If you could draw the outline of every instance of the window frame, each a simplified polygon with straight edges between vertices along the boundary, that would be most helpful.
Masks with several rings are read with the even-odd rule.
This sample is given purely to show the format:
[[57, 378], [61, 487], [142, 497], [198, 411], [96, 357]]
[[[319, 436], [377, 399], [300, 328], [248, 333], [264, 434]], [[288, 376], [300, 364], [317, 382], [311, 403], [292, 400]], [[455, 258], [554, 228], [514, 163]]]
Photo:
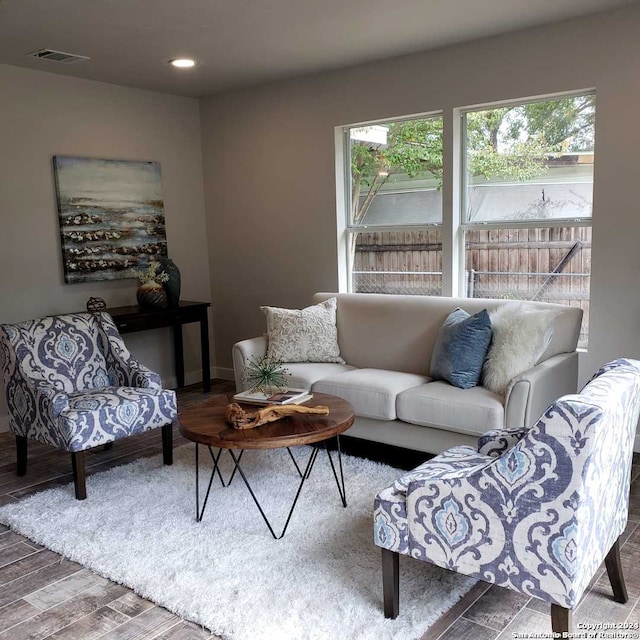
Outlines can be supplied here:
[[[355, 128], [370, 126], [374, 125], [441, 117], [443, 125], [443, 150], [445, 137], [445, 113], [441, 110], [427, 112], [398, 117], [392, 117], [345, 125], [335, 128], [336, 150], [336, 178], [338, 250], [338, 274], [339, 292], [353, 292], [353, 271], [351, 261], [350, 247], [351, 237], [355, 234], [363, 232], [409, 232], [413, 230], [427, 230], [433, 228], [444, 229], [445, 219], [444, 188], [443, 184], [442, 220], [437, 223], [413, 223], [390, 225], [372, 225], [360, 224], [356, 225], [352, 224], [351, 199], [352, 181], [351, 168], [351, 142], [350, 131]], [[442, 278], [444, 293], [444, 268]], [[443, 232], [443, 253], [445, 241]], [[443, 153], [443, 173], [444, 171], [444, 151]]]
[[[460, 225], [463, 229], [475, 228], [485, 229], [518, 226], [529, 228], [536, 228], [535, 222], [543, 222], [536, 227], [541, 228], [556, 226], [590, 226], [593, 218], [593, 207], [591, 216], [576, 218], [554, 218], [553, 221], [561, 224], [548, 224], [552, 221], [533, 220], [524, 222], [521, 225], [515, 221], [504, 220], [497, 222], [470, 222], [466, 219], [467, 213], [467, 197], [469, 184], [468, 179], [466, 145], [467, 141], [466, 130], [466, 117], [468, 113], [483, 111], [504, 107], [525, 105], [590, 95], [596, 96], [595, 88], [590, 89], [557, 93], [527, 98], [513, 99], [457, 108], [454, 109], [454, 116], [459, 122], [459, 132], [458, 136], [460, 158], [459, 162], [460, 172], [459, 184], [460, 194]], [[581, 221], [589, 221], [588, 225], [573, 224]]]
[[[470, 222], [466, 220], [467, 210], [468, 176], [466, 164], [466, 114], [477, 111], [590, 95], [597, 96], [596, 88], [589, 88], [482, 103], [447, 109], [434, 110], [398, 117], [390, 117], [339, 126], [335, 128], [336, 185], [338, 268], [338, 283], [340, 292], [353, 292], [353, 282], [349, 240], [354, 233], [372, 231], [388, 232], [419, 230], [439, 228], [442, 236], [442, 296], [467, 297], [465, 278], [465, 237], [467, 231], [476, 230], [523, 229], [569, 227], [593, 227], [593, 204], [590, 217], [579, 217], [555, 218], [551, 220], [511, 220]], [[443, 125], [443, 157], [442, 218], [440, 223], [391, 225], [352, 225], [351, 220], [351, 197], [350, 130], [354, 128], [429, 117], [441, 117]]]

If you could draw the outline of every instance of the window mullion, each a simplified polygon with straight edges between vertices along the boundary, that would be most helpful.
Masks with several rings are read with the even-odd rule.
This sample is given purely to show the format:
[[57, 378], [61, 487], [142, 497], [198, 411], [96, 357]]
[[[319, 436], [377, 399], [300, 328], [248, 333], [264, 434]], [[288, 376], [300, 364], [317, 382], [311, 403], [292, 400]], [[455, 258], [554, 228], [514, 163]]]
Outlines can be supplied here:
[[443, 230], [442, 236], [443, 242], [442, 262], [443, 268], [443, 296], [460, 296], [464, 290], [464, 249], [460, 227], [461, 219], [461, 180], [462, 172], [460, 167], [461, 153], [461, 131], [459, 110], [446, 110], [443, 116]]

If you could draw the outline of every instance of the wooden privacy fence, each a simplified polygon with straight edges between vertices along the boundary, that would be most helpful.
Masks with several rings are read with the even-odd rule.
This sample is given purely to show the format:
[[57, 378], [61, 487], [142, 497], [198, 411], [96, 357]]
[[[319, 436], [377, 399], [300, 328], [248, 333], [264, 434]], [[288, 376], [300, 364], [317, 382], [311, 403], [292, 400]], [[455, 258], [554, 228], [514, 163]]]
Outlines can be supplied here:
[[[527, 229], [475, 230], [466, 232], [465, 239], [467, 296], [479, 298], [496, 298], [546, 301], [580, 307], [585, 311], [580, 341], [585, 342], [588, 334], [588, 320], [591, 262], [591, 227], [556, 227], [552, 228]], [[422, 231], [390, 232], [367, 232], [358, 234], [353, 265], [353, 290], [358, 292], [442, 295], [442, 245], [440, 231], [436, 228]]]

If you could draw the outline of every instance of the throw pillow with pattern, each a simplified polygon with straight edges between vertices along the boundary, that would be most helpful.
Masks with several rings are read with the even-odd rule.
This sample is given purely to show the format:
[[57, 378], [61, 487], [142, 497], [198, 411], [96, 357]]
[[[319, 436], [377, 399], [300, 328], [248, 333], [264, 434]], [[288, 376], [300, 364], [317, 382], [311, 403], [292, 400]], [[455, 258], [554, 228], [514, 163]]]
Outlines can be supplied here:
[[323, 302], [300, 310], [264, 306], [260, 308], [266, 314], [268, 343], [267, 356], [285, 362], [324, 362], [345, 363], [340, 354], [336, 321], [337, 298], [333, 297]]

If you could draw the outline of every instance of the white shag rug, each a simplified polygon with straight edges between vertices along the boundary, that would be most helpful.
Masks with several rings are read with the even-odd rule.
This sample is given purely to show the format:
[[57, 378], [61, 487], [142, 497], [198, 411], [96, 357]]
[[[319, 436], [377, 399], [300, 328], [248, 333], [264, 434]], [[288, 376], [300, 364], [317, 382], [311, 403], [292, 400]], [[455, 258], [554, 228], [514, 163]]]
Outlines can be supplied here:
[[[343, 509], [325, 451], [320, 451], [313, 471], [303, 489], [287, 531], [283, 539], [274, 541], [238, 473], [231, 486], [223, 489], [216, 476], [202, 522], [195, 522], [195, 488], [194, 445], [186, 445], [175, 450], [173, 466], [163, 466], [161, 456], [140, 460], [87, 478], [88, 499], [76, 502], [72, 485], [43, 491], [18, 503], [0, 507], [0, 521], [30, 539], [132, 590], [177, 614], [203, 626], [227, 640], [332, 640], [339, 638], [358, 640], [415, 640], [474, 585], [474, 580], [401, 555], [400, 569], [400, 616], [393, 621], [383, 617], [380, 549], [373, 544], [372, 515], [374, 495], [402, 473], [395, 468], [343, 455], [348, 507]], [[277, 533], [281, 531], [299, 480], [286, 450], [244, 452], [242, 466]], [[206, 448], [200, 447], [201, 501], [209, 478], [210, 458]], [[310, 450], [306, 447], [293, 450], [301, 466], [306, 463]], [[225, 481], [230, 476], [231, 460], [225, 451], [221, 460]]]

